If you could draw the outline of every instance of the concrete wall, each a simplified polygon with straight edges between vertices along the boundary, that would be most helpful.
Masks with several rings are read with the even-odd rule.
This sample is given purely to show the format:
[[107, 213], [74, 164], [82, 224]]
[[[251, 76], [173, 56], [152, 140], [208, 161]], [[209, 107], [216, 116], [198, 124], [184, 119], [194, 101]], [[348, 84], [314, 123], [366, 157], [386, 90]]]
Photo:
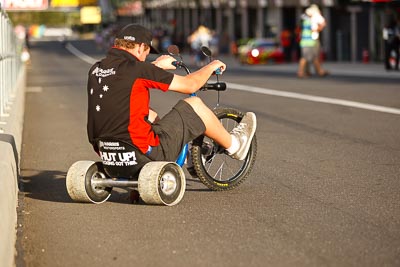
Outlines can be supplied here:
[[16, 239], [17, 215], [18, 195], [18, 187], [19, 167], [21, 147], [24, 112], [26, 77], [26, 69], [22, 66], [16, 85], [15, 94], [10, 105], [10, 109], [8, 110], [9, 116], [0, 118], [0, 207], [0, 266], [8, 267], [15, 266], [15, 255], [16, 251], [15, 247]]

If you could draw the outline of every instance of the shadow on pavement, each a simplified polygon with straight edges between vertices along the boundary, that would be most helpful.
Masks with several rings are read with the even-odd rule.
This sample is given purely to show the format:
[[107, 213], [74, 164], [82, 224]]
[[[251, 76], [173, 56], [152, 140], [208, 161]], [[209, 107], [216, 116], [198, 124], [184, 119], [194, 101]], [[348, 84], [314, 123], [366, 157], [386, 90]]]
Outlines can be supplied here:
[[58, 202], [68, 203], [73, 202], [69, 196], [66, 189], [65, 180], [66, 172], [56, 171], [47, 171], [27, 169], [22, 169], [19, 181], [19, 189], [23, 194], [27, 198], [37, 199], [45, 201]]

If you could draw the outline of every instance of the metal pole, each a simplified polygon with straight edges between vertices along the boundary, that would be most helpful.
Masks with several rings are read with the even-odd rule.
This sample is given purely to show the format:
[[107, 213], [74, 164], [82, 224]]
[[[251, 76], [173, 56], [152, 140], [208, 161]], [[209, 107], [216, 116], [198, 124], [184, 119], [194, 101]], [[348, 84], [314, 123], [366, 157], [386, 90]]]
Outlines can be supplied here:
[[323, 10], [323, 15], [326, 21], [327, 26], [322, 32], [323, 47], [328, 59], [332, 58], [331, 57], [331, 36], [332, 22], [331, 18], [330, 9], [329, 7], [324, 7]]
[[234, 23], [235, 25], [234, 18], [234, 7], [228, 7], [228, 30], [230, 41], [235, 41], [235, 36]]
[[351, 60], [352, 62], [356, 62], [357, 58], [357, 13], [362, 11], [362, 10], [361, 6], [348, 6], [347, 9], [350, 13], [350, 28], [351, 48]]
[[241, 1], [241, 24], [242, 38], [248, 38], [249, 36], [248, 15], [247, 2], [243, 1]]
[[191, 29], [190, 28], [190, 10], [189, 8], [185, 8], [184, 11], [184, 30], [183, 32], [185, 37], [189, 36], [190, 34]]
[[258, 38], [262, 38], [264, 35], [264, 9], [263, 7], [259, 7], [257, 11], [257, 28], [256, 35]]
[[352, 62], [356, 62], [357, 58], [357, 17], [356, 12], [352, 11], [351, 14], [351, 58]]
[[343, 61], [343, 35], [341, 31], [342, 30], [337, 30], [336, 33], [336, 39], [337, 57], [337, 61], [339, 62]]
[[373, 5], [371, 4], [369, 11], [369, 34], [370, 32], [369, 39], [369, 46], [370, 56], [370, 60], [376, 56], [376, 45], [375, 40], [377, 36], [376, 35], [375, 22], [376, 24], [375, 15], [375, 5]]
[[193, 29], [191, 30], [195, 30], [199, 25], [198, 9], [200, 7], [196, 7], [192, 9], [192, 25]]
[[216, 10], [216, 27], [215, 29], [217, 34], [220, 36], [222, 35], [222, 15], [223, 17], [221, 7], [217, 7]]

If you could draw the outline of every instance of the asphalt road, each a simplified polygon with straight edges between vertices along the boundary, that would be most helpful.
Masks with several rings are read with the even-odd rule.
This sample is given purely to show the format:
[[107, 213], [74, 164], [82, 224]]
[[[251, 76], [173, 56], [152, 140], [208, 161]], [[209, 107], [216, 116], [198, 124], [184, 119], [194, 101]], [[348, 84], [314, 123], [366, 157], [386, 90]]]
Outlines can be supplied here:
[[[229, 89], [222, 94], [222, 104], [244, 110], [253, 110], [258, 116], [258, 157], [253, 172], [245, 183], [235, 190], [227, 192], [213, 192], [188, 175], [187, 190], [181, 204], [171, 207], [129, 204], [127, 191], [120, 189], [114, 191], [109, 201], [101, 205], [73, 203], [66, 191], [65, 180], [66, 172], [73, 162], [80, 160], [98, 160], [86, 138], [86, 76], [90, 65], [63, 48], [58, 42], [34, 43], [28, 74], [21, 168], [18, 247], [17, 266], [233, 266], [400, 266], [400, 115], [298, 99]], [[372, 104], [400, 109], [400, 94], [399, 81], [367, 78], [334, 77], [301, 80], [286, 74], [252, 72], [229, 67], [222, 79], [231, 83]], [[182, 96], [172, 93], [153, 93], [153, 106], [162, 115]], [[100, 57], [93, 43], [77, 42], [74, 46], [93, 57]], [[207, 103], [214, 105], [216, 98], [214, 92], [200, 93]]]

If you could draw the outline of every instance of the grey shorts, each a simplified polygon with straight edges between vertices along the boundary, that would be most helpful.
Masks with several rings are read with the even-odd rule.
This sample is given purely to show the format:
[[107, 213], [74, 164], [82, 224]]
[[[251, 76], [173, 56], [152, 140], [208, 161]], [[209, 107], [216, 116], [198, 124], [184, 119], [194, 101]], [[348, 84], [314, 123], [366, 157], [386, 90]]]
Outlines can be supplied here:
[[301, 53], [302, 51], [302, 57], [306, 59], [307, 62], [311, 62], [315, 59], [319, 57], [320, 48], [318, 42], [315, 46], [311, 47], [302, 47]]
[[200, 117], [195, 112], [193, 108], [184, 100], [180, 100], [172, 109], [169, 113], [168, 113], [160, 120], [152, 126], [153, 130], [159, 137], [160, 145], [152, 148], [152, 150], [148, 156], [150, 159], [160, 161], [175, 161], [182, 150], [185, 144], [191, 141], [205, 132], [206, 127]]

